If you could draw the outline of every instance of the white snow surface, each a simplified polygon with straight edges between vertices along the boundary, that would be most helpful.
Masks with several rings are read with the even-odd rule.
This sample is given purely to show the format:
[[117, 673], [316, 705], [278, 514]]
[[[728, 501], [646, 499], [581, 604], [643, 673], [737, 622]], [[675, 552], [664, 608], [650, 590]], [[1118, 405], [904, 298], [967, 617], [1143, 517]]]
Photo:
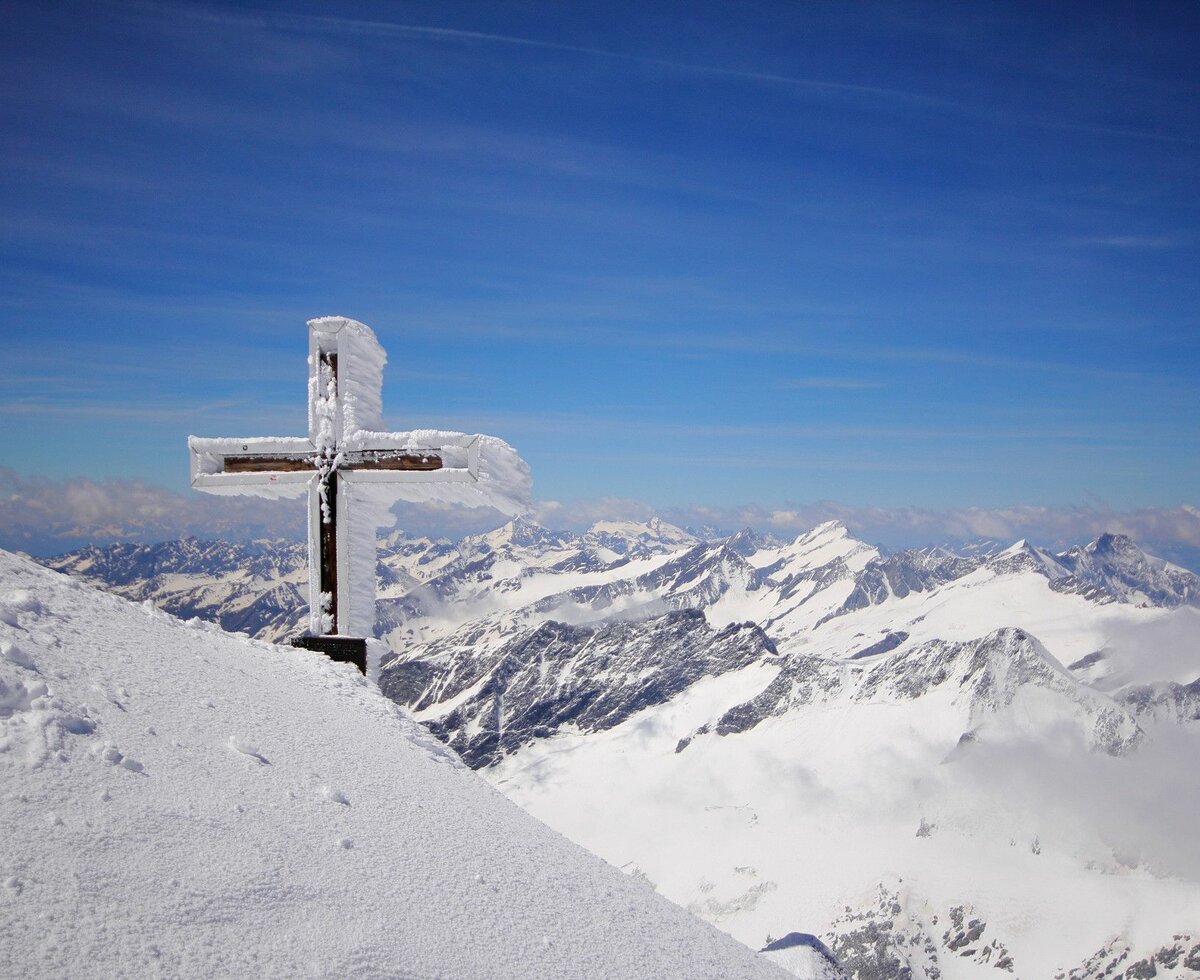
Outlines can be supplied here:
[[352, 669], [312, 654], [253, 641], [102, 593], [15, 556], [0, 552], [0, 930], [0, 976], [545, 976], [777, 976], [778, 968], [523, 813], [460, 763]]

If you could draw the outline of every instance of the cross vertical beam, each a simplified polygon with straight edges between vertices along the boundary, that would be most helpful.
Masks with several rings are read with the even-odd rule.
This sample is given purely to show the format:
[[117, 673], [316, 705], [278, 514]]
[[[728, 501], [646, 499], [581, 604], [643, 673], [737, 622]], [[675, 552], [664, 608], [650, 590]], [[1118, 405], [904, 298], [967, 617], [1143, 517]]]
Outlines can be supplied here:
[[338, 633], [337, 533], [337, 493], [338, 477], [335, 470], [331, 470], [322, 477], [319, 492], [321, 496], [322, 521], [319, 534], [320, 570], [320, 588], [323, 596], [329, 596], [326, 611], [330, 618], [329, 633]]
[[[337, 525], [337, 503], [338, 475], [335, 465], [327, 459], [320, 461], [323, 469], [318, 490], [320, 497], [321, 525], [318, 540], [321, 596], [328, 596], [328, 608], [322, 610], [330, 616], [330, 627], [326, 632], [336, 634], [340, 632], [338, 624]], [[319, 358], [329, 373], [329, 394], [336, 404], [338, 396], [338, 358], [336, 352], [322, 351]], [[325, 447], [326, 458], [331, 451], [330, 447]]]

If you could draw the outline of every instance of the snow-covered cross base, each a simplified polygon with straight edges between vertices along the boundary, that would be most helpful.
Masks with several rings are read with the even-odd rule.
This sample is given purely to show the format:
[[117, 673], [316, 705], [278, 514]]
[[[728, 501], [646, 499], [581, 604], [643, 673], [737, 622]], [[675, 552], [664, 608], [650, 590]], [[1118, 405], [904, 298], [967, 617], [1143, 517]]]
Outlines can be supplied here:
[[512, 515], [529, 509], [530, 475], [528, 466], [507, 443], [495, 437], [434, 430], [382, 432], [382, 371], [387, 357], [370, 327], [345, 317], [323, 317], [309, 321], [309, 433], [307, 437], [189, 438], [192, 486], [205, 492], [282, 498], [309, 496], [310, 635], [298, 643], [360, 664], [359, 653], [375, 630], [376, 528], [394, 522], [389, 507], [398, 500], [447, 502], [471, 506], [490, 506]]
[[316, 636], [309, 635], [293, 638], [291, 645], [325, 654], [334, 662], [350, 663], [357, 667], [363, 674], [367, 674], [367, 646], [365, 638], [332, 635]]

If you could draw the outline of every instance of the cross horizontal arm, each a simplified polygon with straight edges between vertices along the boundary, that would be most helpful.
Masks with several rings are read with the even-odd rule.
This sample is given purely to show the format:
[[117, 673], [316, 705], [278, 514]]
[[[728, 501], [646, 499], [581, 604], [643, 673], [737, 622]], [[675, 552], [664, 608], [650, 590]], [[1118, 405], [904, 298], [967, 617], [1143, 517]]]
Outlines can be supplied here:
[[380, 432], [361, 430], [348, 435], [345, 456], [369, 452], [435, 455], [442, 461], [439, 469], [407, 471], [401, 474], [379, 469], [352, 468], [340, 470], [343, 480], [378, 499], [494, 507], [509, 514], [523, 513], [529, 506], [530, 478], [528, 466], [508, 444], [496, 437], [439, 430], [423, 429], [406, 432]]
[[[438, 455], [431, 453], [414, 454], [408, 453], [369, 452], [343, 454], [337, 465], [338, 471], [357, 470], [402, 471], [434, 471], [442, 468], [442, 460]], [[223, 457], [220, 473], [233, 473], [306, 472], [311, 475], [318, 467], [321, 458], [313, 454], [302, 456], [283, 454], [266, 454], [251, 456], [232, 455]]]
[[233, 438], [206, 438], [193, 436], [188, 439], [191, 459], [191, 482], [194, 487], [210, 493], [272, 497], [293, 497], [303, 495], [316, 472], [312, 460], [316, 449], [306, 437]]

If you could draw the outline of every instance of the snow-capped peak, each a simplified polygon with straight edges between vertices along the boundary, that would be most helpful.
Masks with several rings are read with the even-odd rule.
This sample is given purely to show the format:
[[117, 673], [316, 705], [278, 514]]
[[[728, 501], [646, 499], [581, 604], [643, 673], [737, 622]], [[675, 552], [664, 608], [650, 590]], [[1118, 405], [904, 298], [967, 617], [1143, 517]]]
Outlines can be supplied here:
[[698, 539], [682, 529], [655, 516], [647, 522], [625, 521], [599, 521], [590, 526], [581, 539], [588, 545], [605, 548], [617, 555], [630, 555], [660, 553], [690, 547], [698, 543]]
[[841, 560], [849, 572], [857, 572], [880, 555], [878, 549], [855, 538], [843, 523], [835, 520], [823, 523], [799, 535], [790, 543], [777, 548], [763, 548], [750, 558], [751, 562], [778, 581], [820, 568]]
[[850, 531], [842, 521], [836, 519], [823, 522], [808, 530], [799, 534], [792, 543], [798, 546], [810, 545], [818, 541], [827, 542], [851, 537]]
[[1043, 575], [1053, 581], [1066, 577], [1071, 573], [1050, 553], [1033, 545], [1025, 539], [1020, 539], [1009, 547], [986, 559], [987, 565], [998, 574], [1026, 571], [1033, 571]]
[[564, 535], [554, 532], [531, 520], [518, 516], [498, 528], [483, 534], [472, 536], [464, 540], [465, 550], [471, 550], [471, 546], [482, 549], [499, 550], [506, 547], [534, 549], [556, 546], [562, 542]]
[[1055, 561], [1071, 573], [1070, 590], [1101, 600], [1130, 602], [1137, 605], [1157, 605], [1168, 606], [1200, 604], [1200, 576], [1145, 552], [1125, 534], [1104, 533], [1085, 547], [1076, 547], [1056, 556]]

